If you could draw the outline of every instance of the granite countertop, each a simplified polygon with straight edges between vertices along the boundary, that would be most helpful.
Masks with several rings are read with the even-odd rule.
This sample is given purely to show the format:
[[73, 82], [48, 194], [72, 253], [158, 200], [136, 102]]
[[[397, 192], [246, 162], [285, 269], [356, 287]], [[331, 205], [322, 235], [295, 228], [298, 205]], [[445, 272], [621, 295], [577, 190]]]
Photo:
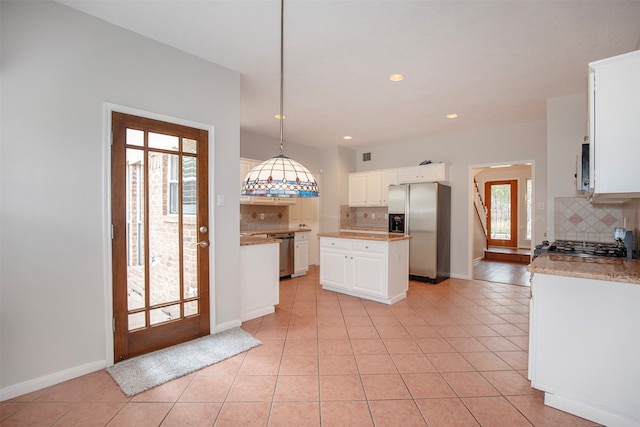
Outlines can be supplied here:
[[380, 241], [389, 242], [393, 241], [406, 240], [412, 237], [402, 234], [398, 234], [388, 233], [384, 234], [380, 233], [351, 232], [335, 232], [333, 233], [318, 233], [318, 237], [342, 238], [349, 239], [369, 240], [374, 241]]
[[389, 229], [385, 228], [381, 228], [363, 227], [342, 227], [343, 230], [351, 230], [361, 232], [368, 232], [366, 231], [375, 232], [380, 232], [387, 233]]
[[542, 254], [532, 261], [527, 267], [527, 272], [538, 273], [608, 281], [621, 282], [635, 284], [640, 284], [640, 260], [635, 259], [631, 260], [616, 258], [571, 256], [552, 254]]
[[308, 228], [282, 228], [280, 229], [256, 230], [251, 230], [241, 231], [241, 235], [248, 236], [252, 236], [268, 234], [292, 233], [301, 232], [309, 232], [312, 230]]
[[240, 236], [240, 246], [257, 245], [264, 244], [279, 243], [283, 240], [272, 238], [267, 238], [252, 236]]

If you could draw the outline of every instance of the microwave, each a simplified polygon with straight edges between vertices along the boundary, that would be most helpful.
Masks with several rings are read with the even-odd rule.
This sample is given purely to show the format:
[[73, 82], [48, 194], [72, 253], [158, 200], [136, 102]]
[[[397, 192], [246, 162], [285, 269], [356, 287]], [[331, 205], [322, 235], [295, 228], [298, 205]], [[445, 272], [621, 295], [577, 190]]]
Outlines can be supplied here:
[[[588, 193], [590, 190], [590, 148], [588, 143], [583, 143], [581, 149], [581, 155], [577, 156], [576, 173], [576, 183], [578, 192]], [[585, 137], [585, 142], [589, 138]]]

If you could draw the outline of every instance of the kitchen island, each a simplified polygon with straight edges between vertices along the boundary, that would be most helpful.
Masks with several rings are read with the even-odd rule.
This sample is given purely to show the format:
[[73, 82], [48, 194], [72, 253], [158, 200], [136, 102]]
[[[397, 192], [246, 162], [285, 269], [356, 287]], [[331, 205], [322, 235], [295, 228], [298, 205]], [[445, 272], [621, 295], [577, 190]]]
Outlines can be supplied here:
[[240, 262], [239, 279], [240, 293], [240, 320], [245, 321], [275, 312], [275, 307], [279, 302], [279, 248], [280, 240], [271, 238], [251, 236], [240, 236]]
[[530, 324], [529, 337], [529, 378], [533, 387], [545, 392], [545, 404], [608, 426], [640, 426], [640, 309], [640, 260], [543, 254], [535, 259], [527, 268], [531, 273]]
[[408, 287], [408, 256], [410, 236], [385, 233], [337, 232], [335, 233], [319, 233], [320, 243], [320, 282], [324, 289], [367, 299], [387, 304], [392, 304], [405, 298]]

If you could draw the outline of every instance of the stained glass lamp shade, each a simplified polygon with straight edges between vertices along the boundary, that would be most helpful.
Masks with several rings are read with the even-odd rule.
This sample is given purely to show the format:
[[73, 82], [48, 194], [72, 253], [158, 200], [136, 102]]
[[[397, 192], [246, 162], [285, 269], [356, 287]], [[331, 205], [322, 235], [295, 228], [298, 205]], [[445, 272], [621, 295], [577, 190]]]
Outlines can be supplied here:
[[318, 197], [319, 193], [317, 181], [311, 172], [305, 167], [296, 161], [281, 154], [260, 164], [252, 169], [243, 180], [241, 194], [245, 196], [271, 197], [294, 198]]

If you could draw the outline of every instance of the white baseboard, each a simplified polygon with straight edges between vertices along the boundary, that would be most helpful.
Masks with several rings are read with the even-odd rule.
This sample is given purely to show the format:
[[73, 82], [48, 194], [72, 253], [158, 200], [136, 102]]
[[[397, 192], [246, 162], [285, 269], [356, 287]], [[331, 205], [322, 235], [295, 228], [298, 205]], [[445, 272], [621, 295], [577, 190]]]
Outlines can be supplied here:
[[450, 273], [450, 276], [451, 278], [468, 280], [472, 280], [472, 276], [471, 278], [470, 275], [466, 275], [460, 274]]
[[20, 383], [0, 388], [0, 401], [4, 401], [24, 394], [33, 392], [44, 388], [100, 370], [105, 369], [107, 365], [106, 360], [100, 360], [83, 365], [74, 367]]
[[595, 422], [608, 426], [614, 427], [638, 427], [638, 418], [632, 419], [594, 407], [585, 405], [586, 404], [545, 392], [544, 403], [549, 406], [589, 420]]
[[220, 332], [234, 327], [238, 327], [242, 325], [242, 321], [238, 319], [239, 320], [235, 320], [228, 322], [216, 325], [212, 333]]
[[275, 306], [273, 305], [268, 305], [268, 306], [257, 309], [250, 312], [245, 313], [241, 314], [241, 320], [242, 322], [254, 319], [258, 317], [264, 316], [275, 312]]

